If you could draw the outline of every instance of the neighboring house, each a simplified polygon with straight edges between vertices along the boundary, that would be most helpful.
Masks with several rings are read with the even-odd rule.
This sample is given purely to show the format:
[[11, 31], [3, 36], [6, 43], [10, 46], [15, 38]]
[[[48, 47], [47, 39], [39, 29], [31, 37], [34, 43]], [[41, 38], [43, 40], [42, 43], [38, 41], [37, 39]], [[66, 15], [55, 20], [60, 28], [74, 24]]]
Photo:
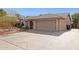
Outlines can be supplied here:
[[68, 13], [63, 13], [65, 14], [49, 14], [37, 16], [30, 16], [26, 18], [26, 21], [29, 28], [34, 30], [47, 31], [54, 32], [59, 31], [63, 31], [67, 30], [67, 26], [71, 25], [71, 21], [70, 17]]

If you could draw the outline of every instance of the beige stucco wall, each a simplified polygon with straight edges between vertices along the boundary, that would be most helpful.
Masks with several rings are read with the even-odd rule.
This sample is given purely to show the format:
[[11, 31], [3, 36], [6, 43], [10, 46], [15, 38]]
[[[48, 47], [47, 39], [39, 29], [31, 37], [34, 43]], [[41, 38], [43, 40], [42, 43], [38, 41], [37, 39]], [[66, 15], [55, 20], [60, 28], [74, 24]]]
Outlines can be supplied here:
[[59, 30], [61, 31], [65, 31], [66, 29], [66, 20], [65, 19], [63, 20], [59, 20], [60, 22], [59, 21], [60, 26], [59, 24], [60, 27]]
[[27, 26], [30, 28], [30, 21], [26, 21]]
[[[63, 16], [65, 19], [66, 25], [70, 25], [71, 23], [70, 19], [69, 18], [68, 14], [63, 14]], [[72, 19], [72, 18], [71, 17], [71, 19]]]
[[60, 19], [56, 19], [56, 30], [57, 32], [62, 31], [68, 30], [66, 28], [66, 20]]
[[56, 30], [58, 33], [59, 29], [59, 23], [57, 22], [59, 22], [57, 18], [56, 21], [56, 25], [55, 23], [56, 27]]
[[68, 13], [63, 13], [58, 15], [61, 16], [66, 19], [65, 20], [65, 21], [68, 26], [69, 24], [70, 26], [71, 22], [69, 18]]
[[37, 25], [35, 20], [34, 22], [33, 20], [33, 29], [35, 30], [36, 29], [36, 25]]

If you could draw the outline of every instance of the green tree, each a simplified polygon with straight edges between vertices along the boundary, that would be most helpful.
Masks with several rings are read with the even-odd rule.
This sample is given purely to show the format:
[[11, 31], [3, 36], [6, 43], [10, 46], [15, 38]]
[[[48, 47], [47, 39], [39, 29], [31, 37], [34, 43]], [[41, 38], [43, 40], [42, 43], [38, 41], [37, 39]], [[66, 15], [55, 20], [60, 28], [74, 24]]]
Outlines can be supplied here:
[[73, 23], [75, 26], [76, 28], [78, 21], [79, 23], [79, 13], [76, 13], [72, 15]]
[[20, 14], [16, 14], [14, 15], [18, 17], [19, 20], [20, 18]]
[[5, 16], [6, 16], [7, 13], [5, 13], [7, 12], [2, 9], [0, 9], [0, 17]]

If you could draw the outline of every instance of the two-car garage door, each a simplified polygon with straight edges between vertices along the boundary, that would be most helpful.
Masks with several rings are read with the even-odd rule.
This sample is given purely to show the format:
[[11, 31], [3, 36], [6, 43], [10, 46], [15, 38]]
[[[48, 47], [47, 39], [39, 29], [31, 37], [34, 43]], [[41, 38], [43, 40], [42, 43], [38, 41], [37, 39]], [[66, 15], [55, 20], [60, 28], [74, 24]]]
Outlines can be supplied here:
[[36, 21], [36, 30], [49, 31], [53, 31], [51, 32], [56, 31], [56, 22], [55, 21], [47, 20], [48, 21], [44, 20], [46, 21], [41, 20], [43, 21], [39, 20], [41, 21]]

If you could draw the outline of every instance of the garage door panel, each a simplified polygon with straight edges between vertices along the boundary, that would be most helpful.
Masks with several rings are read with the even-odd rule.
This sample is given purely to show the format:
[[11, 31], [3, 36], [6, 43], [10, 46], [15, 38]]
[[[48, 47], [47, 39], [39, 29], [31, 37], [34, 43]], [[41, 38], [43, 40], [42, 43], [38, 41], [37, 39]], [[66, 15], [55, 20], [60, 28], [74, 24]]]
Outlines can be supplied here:
[[50, 31], [55, 31], [55, 21], [37, 21], [37, 30]]

